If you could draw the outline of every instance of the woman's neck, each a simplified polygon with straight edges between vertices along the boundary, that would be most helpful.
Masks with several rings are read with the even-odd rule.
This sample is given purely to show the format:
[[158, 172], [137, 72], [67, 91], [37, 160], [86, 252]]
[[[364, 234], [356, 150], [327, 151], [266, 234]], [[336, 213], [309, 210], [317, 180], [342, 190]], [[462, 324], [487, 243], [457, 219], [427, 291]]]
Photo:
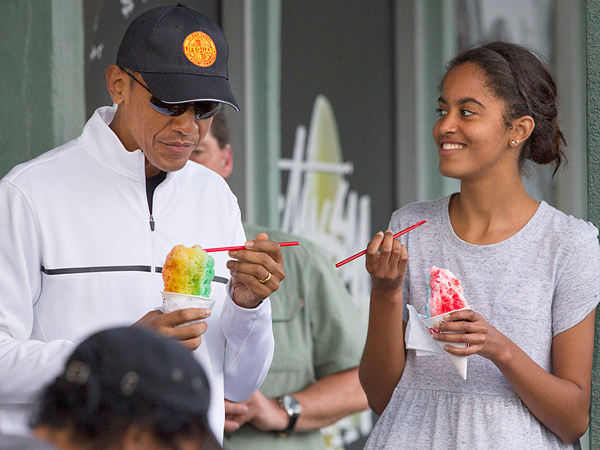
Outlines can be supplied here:
[[477, 183], [461, 182], [461, 192], [453, 196], [450, 201], [449, 208], [450, 221], [455, 232], [463, 241], [479, 245], [489, 245], [503, 241], [511, 237], [526, 225], [536, 212], [540, 203], [528, 195], [520, 178], [516, 181], [512, 180], [496, 183], [485, 182]]

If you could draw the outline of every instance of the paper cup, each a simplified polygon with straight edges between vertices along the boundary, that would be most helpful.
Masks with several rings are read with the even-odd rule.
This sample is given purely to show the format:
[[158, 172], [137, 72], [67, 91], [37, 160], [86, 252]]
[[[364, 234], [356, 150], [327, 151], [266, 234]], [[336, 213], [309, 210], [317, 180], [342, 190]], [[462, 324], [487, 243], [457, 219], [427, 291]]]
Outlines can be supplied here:
[[[434, 341], [444, 352], [450, 360], [463, 379], [467, 379], [467, 356], [457, 356], [449, 353], [443, 349], [444, 345], [451, 345], [458, 348], [467, 348], [467, 343], [442, 342], [438, 341]], [[444, 313], [430, 318], [422, 319], [421, 320], [431, 335], [442, 333], [440, 331], [433, 328], [433, 324], [443, 321]], [[471, 309], [469, 306], [455, 311]], [[460, 332], [443, 332], [444, 333], [453, 334], [457, 334]]]
[[[189, 308], [204, 308], [212, 310], [215, 300], [208, 298], [199, 296], [161, 291], [163, 302], [162, 308], [160, 308], [163, 313], [169, 313], [177, 310]], [[200, 320], [187, 322], [184, 325], [200, 322]]]
[[[431, 335], [436, 334], [441, 332], [433, 328], [433, 324], [443, 321], [444, 316], [450, 313], [444, 313], [446, 314], [442, 314], [428, 318], [424, 319], [422, 319], [423, 324], [424, 324]], [[469, 306], [465, 307], [451, 312], [453, 312], [465, 310], [469, 310], [472, 309]]]

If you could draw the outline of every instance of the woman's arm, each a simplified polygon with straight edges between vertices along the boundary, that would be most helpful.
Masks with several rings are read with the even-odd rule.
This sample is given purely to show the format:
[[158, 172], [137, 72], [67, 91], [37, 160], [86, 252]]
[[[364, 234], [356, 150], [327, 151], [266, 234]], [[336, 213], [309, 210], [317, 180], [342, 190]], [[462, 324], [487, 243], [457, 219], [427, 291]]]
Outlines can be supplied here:
[[557, 435], [565, 442], [573, 442], [584, 434], [589, 422], [589, 414], [594, 337], [595, 309], [583, 321], [571, 328], [555, 336], [552, 343], [552, 373], [548, 373], [531, 359], [521, 348], [489, 324], [478, 314], [472, 311], [462, 311], [448, 314], [448, 320], [467, 320], [460, 322], [442, 322], [439, 327], [440, 331], [463, 331], [465, 334], [437, 334], [434, 338], [448, 342], [467, 342], [470, 346], [464, 349], [448, 345], [447, 352], [457, 355], [467, 355], [478, 354], [491, 360], [500, 370], [535, 417]]
[[365, 347], [359, 367], [359, 378], [369, 401], [369, 405], [374, 412], [380, 415], [387, 405], [404, 369], [406, 356], [404, 337], [402, 286], [408, 258], [406, 248], [393, 238], [390, 230], [385, 233], [379, 232], [368, 245], [366, 257], [366, 267], [372, 278], [368, 331]]

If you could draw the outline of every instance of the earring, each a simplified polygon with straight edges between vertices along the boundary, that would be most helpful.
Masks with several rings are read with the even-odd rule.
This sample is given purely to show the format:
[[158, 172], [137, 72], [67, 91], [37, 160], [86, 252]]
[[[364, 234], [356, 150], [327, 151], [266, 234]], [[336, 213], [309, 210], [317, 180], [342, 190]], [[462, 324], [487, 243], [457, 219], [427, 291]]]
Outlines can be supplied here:
[[511, 145], [515, 146], [514, 145], [517, 143], [513, 140], [511, 140]]

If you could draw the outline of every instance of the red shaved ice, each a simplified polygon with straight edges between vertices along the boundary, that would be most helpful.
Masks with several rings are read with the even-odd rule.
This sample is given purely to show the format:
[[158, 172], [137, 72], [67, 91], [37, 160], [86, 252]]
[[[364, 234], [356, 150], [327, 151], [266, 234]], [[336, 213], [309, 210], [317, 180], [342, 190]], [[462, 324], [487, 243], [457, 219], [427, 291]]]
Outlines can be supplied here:
[[463, 295], [463, 289], [460, 282], [449, 270], [433, 266], [427, 271], [428, 279], [428, 292], [425, 310], [428, 318], [469, 307]]

